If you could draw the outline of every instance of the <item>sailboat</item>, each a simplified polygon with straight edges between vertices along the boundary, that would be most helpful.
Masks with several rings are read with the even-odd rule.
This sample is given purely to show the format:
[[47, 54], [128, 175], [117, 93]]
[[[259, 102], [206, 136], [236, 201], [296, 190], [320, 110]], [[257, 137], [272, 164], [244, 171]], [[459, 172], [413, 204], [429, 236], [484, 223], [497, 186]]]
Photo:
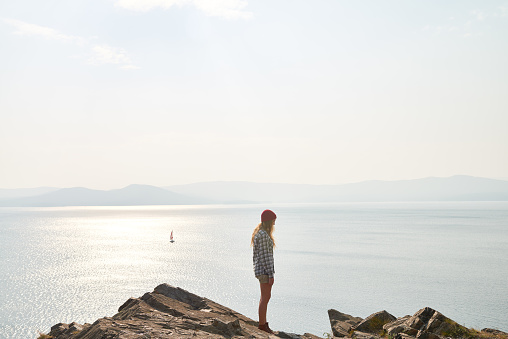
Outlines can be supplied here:
[[173, 235], [173, 231], [171, 231], [170, 240], [171, 244], [172, 243], [174, 242]]

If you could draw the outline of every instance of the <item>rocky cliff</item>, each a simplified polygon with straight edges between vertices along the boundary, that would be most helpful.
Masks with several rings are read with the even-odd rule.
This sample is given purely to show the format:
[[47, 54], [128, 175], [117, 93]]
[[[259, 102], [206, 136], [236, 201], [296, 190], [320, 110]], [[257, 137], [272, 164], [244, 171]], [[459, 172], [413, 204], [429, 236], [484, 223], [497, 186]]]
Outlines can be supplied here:
[[[61, 339], [81, 339], [182, 338], [276, 338], [303, 339], [319, 339], [315, 335], [306, 333], [301, 335], [277, 331], [273, 336], [258, 329], [255, 321], [226, 307], [177, 287], [163, 284], [156, 287], [154, 291], [139, 298], [131, 298], [122, 305], [116, 315], [100, 319], [91, 324], [57, 324], [52, 327], [50, 333], [41, 335], [40, 339], [46, 338]], [[484, 329], [480, 331], [465, 328], [431, 308], [424, 308], [413, 315], [397, 318], [385, 311], [377, 312], [364, 319], [346, 314], [332, 309], [328, 311], [332, 333], [326, 336], [337, 338], [344, 337], [362, 339], [435, 339], [453, 338], [508, 339], [507, 333], [492, 329]]]

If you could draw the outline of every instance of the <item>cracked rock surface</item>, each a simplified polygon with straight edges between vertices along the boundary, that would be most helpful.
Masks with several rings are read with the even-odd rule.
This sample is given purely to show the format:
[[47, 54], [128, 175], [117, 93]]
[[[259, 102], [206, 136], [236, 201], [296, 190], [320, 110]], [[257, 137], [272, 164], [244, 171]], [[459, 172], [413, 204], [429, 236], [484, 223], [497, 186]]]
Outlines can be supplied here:
[[385, 311], [375, 313], [364, 319], [351, 316], [332, 309], [328, 311], [334, 338], [341, 338], [346, 337], [358, 339], [384, 339], [388, 338], [399, 339], [440, 339], [455, 338], [459, 339], [463, 338], [470, 339], [508, 339], [508, 333], [498, 330], [486, 328], [480, 331], [469, 329], [448, 318], [439, 312], [429, 307], [417, 311], [413, 316], [408, 315], [397, 318]]
[[124, 303], [113, 317], [107, 317], [99, 319], [92, 324], [81, 325], [76, 323], [66, 324], [60, 323], [52, 327], [49, 336], [55, 339], [103, 339], [178, 338], [272, 338], [314, 339], [320, 338], [311, 334], [298, 335], [293, 333], [277, 332], [273, 336], [258, 329], [258, 324], [253, 320], [213, 301], [196, 295], [177, 287], [165, 284], [156, 287], [154, 291], [146, 294], [139, 298], [131, 298]]

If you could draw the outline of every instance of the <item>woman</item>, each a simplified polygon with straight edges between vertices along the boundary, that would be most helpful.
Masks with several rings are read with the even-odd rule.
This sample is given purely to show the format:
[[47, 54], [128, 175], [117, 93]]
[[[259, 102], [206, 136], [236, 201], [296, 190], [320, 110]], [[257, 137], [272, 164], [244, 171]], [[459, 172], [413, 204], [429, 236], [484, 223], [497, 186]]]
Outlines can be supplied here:
[[273, 233], [276, 215], [272, 210], [264, 210], [261, 215], [261, 222], [254, 230], [251, 240], [251, 245], [253, 248], [253, 259], [255, 276], [259, 280], [261, 293], [258, 312], [259, 318], [259, 324], [258, 328], [269, 333], [273, 333], [266, 320], [267, 306], [271, 296], [271, 290], [274, 283], [274, 270], [273, 247], [275, 246], [273, 237]]

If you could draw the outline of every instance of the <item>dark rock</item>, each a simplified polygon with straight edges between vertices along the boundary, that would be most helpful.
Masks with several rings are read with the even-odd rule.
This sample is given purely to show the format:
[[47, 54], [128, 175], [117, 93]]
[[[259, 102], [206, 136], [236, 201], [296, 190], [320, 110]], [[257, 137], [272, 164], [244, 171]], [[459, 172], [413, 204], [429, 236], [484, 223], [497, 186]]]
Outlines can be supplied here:
[[[104, 339], [171, 338], [249, 338], [321, 339], [320, 337], [306, 333], [302, 335], [279, 331], [272, 335], [257, 329], [258, 323], [251, 319], [226, 307], [177, 287], [164, 284], [156, 287], [152, 293], [147, 293], [139, 298], [131, 298], [122, 305], [114, 316], [99, 319], [92, 324], [81, 325], [75, 322], [68, 324], [60, 323], [53, 326], [49, 334], [53, 339]], [[404, 339], [439, 339], [480, 337], [480, 332], [469, 330], [427, 306], [411, 316], [406, 316], [397, 319], [386, 311], [378, 312], [364, 319], [348, 315], [332, 309], [328, 311], [334, 337], [350, 337], [356, 339], [379, 339], [383, 338]], [[486, 328], [481, 331], [481, 339], [508, 339], [508, 333], [490, 328]]]
[[481, 330], [481, 332], [494, 335], [497, 336], [508, 336], [508, 333], [495, 329], [489, 328], [485, 328]]
[[74, 322], [70, 324], [66, 324], [60, 323], [51, 327], [50, 333], [49, 335], [56, 338], [59, 337], [63, 337], [72, 335], [76, 335], [78, 334], [91, 325], [87, 324], [81, 325], [77, 323]]
[[410, 318], [408, 326], [409, 326], [420, 331], [431, 333], [441, 336], [449, 336], [455, 331], [462, 331], [467, 332], [468, 330], [464, 327], [458, 324], [454, 321], [446, 317], [439, 312], [431, 308], [427, 307], [422, 309], [416, 313]]
[[335, 337], [343, 337], [348, 336], [350, 330], [352, 326], [359, 324], [363, 319], [359, 317], [354, 317], [350, 315], [340, 312], [334, 309], [328, 310], [328, 314], [331, 326], [332, 332]]
[[352, 327], [353, 330], [358, 331], [370, 333], [378, 333], [382, 331], [384, 325], [391, 322], [395, 321], [397, 317], [395, 317], [386, 311], [381, 311], [371, 315], [363, 320], [358, 324]]
[[280, 338], [291, 339], [323, 339], [320, 337], [316, 336], [312, 334], [306, 333], [302, 335], [280, 331], [278, 332], [276, 332], [276, 336]]
[[[176, 287], [164, 284], [156, 287], [153, 293], [147, 293], [140, 298], [131, 298], [122, 305], [116, 315], [99, 319], [92, 324], [81, 325], [76, 323], [66, 324], [61, 323], [52, 327], [49, 335], [56, 339], [99, 339], [170, 338], [183, 338], [190, 337], [198, 339], [203, 338], [248, 338], [252, 339], [276, 337], [258, 329], [255, 321], [224, 306]], [[294, 339], [318, 339], [318, 337], [310, 334], [299, 335], [282, 332], [275, 332], [279, 337]]]
[[400, 333], [396, 335], [395, 334], [394, 339], [414, 339], [415, 337], [416, 336], [411, 336], [407, 334], [403, 333]]
[[175, 287], [168, 284], [161, 284], [155, 288], [153, 293], [161, 294], [169, 298], [182, 302], [191, 306], [196, 310], [208, 308], [207, 306], [206, 299], [189, 292], [178, 287]]
[[353, 335], [352, 333], [352, 338], [359, 339], [379, 339], [382, 338], [378, 335], [372, 333], [368, 333], [360, 331], [354, 331]]
[[419, 331], [413, 328], [408, 327], [404, 329], [402, 333], [408, 336], [412, 337], [416, 337]]
[[416, 336], [417, 339], [440, 339], [442, 338], [438, 335], [431, 332], [426, 331], [422, 330], [419, 330]]
[[418, 311], [412, 316], [406, 316], [398, 319], [383, 326], [383, 328], [387, 334], [392, 336], [399, 333], [405, 334], [420, 339], [438, 339], [442, 337], [455, 336], [459, 336], [462, 334], [468, 333], [469, 330], [431, 308], [427, 307]]
[[224, 334], [228, 336], [240, 335], [244, 334], [242, 330], [242, 328], [238, 319], [228, 322], [224, 322], [218, 319], [214, 319], [212, 322], [212, 326], [216, 329], [218, 334]]
[[[392, 336], [403, 332], [406, 327], [405, 323], [411, 316], [407, 315], [407, 316], [402, 317], [384, 325], [383, 328], [384, 331]], [[416, 331], [415, 334], [416, 336]]]
[[298, 335], [293, 333], [289, 333], [281, 331], [276, 335], [280, 338], [289, 339], [298, 339], [302, 337]]
[[59, 323], [53, 326], [52, 325], [49, 335], [55, 337], [56, 337], [64, 333], [69, 329], [69, 324]]
[[308, 333], [304, 333], [301, 337], [301, 339], [322, 339], [322, 338], [312, 334]]

